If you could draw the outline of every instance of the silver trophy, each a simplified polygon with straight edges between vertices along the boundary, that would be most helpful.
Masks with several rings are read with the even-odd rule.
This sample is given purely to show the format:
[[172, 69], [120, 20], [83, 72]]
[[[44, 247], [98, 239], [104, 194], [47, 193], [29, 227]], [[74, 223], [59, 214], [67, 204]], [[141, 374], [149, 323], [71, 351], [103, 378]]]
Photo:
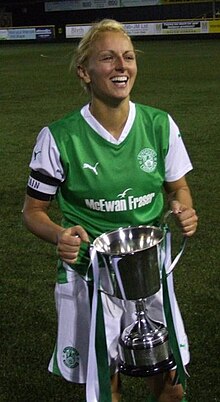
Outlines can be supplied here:
[[93, 245], [96, 250], [99, 258], [100, 274], [100, 286], [101, 290], [110, 295], [121, 299], [135, 301], [136, 319], [131, 325], [124, 329], [119, 341], [120, 371], [127, 375], [139, 377], [144, 377], [153, 375], [170, 369], [176, 365], [169, 344], [169, 337], [167, 329], [163, 324], [154, 321], [147, 315], [146, 302], [147, 298], [153, 295], [159, 291], [161, 286], [160, 273], [160, 263], [161, 243], [164, 237], [164, 230], [158, 227], [150, 226], [138, 226], [134, 227], [121, 228], [115, 231], [103, 234], [94, 240]]

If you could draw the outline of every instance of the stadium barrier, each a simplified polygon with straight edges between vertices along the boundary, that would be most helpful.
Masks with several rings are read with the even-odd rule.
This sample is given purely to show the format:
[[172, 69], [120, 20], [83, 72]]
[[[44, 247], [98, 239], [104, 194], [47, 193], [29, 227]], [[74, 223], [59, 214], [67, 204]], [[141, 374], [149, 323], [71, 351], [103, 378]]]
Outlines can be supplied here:
[[[126, 29], [131, 37], [165, 37], [187, 35], [213, 35], [215, 36], [220, 34], [220, 19], [202, 19], [200, 20], [179, 20], [147, 22], [143, 21], [139, 22], [127, 22], [123, 23]], [[0, 28], [0, 41], [21, 41], [44, 42], [51, 42], [59, 40], [65, 40], [81, 38], [88, 30], [91, 25], [85, 24], [69, 24], [65, 26], [65, 32], [61, 39], [59, 36], [59, 28], [56, 33], [56, 25], [21, 27], [6, 27]]]
[[49, 26], [45, 26], [23, 27], [8, 27], [0, 28], [0, 40], [5, 41], [35, 41], [39, 42], [46, 41], [53, 41], [55, 38], [55, 25], [47, 25]]
[[[144, 36], [172, 35], [191, 34], [220, 34], [220, 19], [218, 20], [176, 20], [170, 21], [142, 22], [128, 22], [124, 23], [126, 29], [130, 36], [135, 36], [141, 37]], [[67, 39], [80, 38], [87, 32], [91, 25], [81, 24], [72, 24], [70, 25], [66, 25], [65, 34]]]

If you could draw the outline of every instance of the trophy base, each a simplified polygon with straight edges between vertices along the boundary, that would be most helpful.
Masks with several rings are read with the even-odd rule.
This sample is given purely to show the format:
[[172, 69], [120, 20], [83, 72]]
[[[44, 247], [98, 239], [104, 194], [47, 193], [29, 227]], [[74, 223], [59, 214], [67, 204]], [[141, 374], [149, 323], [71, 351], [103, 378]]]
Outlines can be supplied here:
[[156, 364], [151, 366], [143, 366], [139, 367], [130, 365], [123, 363], [119, 364], [119, 369], [120, 373], [121, 373], [128, 376], [137, 377], [148, 377], [153, 376], [157, 374], [165, 372], [170, 370], [176, 366], [173, 356], [170, 356], [169, 359]]

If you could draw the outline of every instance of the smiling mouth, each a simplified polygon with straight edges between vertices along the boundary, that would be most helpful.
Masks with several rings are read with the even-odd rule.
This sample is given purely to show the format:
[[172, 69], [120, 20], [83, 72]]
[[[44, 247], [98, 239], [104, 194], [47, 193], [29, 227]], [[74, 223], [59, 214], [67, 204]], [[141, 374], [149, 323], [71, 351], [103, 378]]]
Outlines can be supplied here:
[[114, 77], [110, 80], [114, 83], [119, 84], [126, 84], [128, 81], [128, 77], [124, 76], [119, 76], [118, 77]]

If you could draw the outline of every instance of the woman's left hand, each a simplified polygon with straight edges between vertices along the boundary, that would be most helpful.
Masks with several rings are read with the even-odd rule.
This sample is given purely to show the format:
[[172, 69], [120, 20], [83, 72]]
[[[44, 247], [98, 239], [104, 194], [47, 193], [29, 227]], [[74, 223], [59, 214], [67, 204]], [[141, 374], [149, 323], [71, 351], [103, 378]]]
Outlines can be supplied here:
[[198, 217], [195, 210], [193, 208], [189, 207], [186, 206], [175, 200], [171, 202], [171, 207], [173, 214], [174, 214], [179, 226], [181, 227], [183, 235], [187, 237], [191, 237], [196, 231], [198, 223]]

